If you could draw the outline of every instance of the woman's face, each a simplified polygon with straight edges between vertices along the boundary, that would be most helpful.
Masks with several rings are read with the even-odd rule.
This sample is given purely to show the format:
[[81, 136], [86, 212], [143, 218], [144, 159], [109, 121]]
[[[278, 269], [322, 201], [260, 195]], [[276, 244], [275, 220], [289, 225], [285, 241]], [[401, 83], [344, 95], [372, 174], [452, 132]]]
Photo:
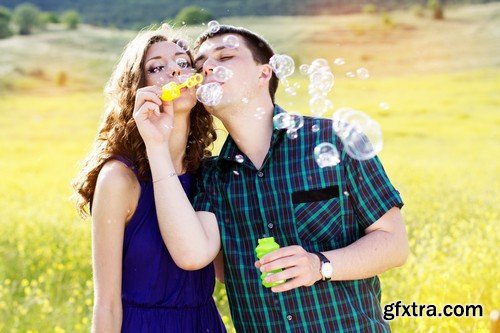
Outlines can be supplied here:
[[[176, 43], [169, 41], [163, 41], [152, 44], [149, 48], [146, 53], [145, 61], [143, 70], [146, 78], [146, 86], [150, 86], [155, 85], [160, 87], [172, 81], [178, 84], [184, 82], [185, 78], [193, 74], [193, 65], [190, 56], [180, 47]], [[190, 111], [196, 103], [196, 97], [195, 88], [188, 89], [182, 88], [180, 97], [174, 100], [174, 112]]]

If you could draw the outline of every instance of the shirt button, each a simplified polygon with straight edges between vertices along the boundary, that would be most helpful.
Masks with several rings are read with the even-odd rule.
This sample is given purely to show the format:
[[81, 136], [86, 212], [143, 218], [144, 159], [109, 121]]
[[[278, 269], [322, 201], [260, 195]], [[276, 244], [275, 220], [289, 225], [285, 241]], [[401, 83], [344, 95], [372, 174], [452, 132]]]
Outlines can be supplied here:
[[273, 229], [274, 225], [274, 224], [270, 222], [271, 223], [267, 223], [269, 224], [267, 225], [269, 229]]
[[258, 178], [259, 176], [261, 179], [264, 175], [264, 173], [260, 171], [257, 173]]
[[288, 321], [291, 321], [293, 318], [294, 317], [290, 314], [289, 313], [286, 317]]

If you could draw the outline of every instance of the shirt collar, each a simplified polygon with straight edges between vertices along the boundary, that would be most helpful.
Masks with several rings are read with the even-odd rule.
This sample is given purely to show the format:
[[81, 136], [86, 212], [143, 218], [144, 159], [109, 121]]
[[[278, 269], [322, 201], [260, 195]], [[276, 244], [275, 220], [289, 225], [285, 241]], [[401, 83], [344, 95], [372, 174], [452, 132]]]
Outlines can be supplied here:
[[[220, 152], [219, 156], [218, 161], [224, 160], [231, 161], [235, 161], [236, 155], [242, 155], [242, 153], [238, 147], [237, 147], [236, 143], [229, 133], [227, 138]], [[277, 129], [273, 127], [273, 131], [271, 139], [270, 151], [278, 141], [283, 136], [287, 129]], [[285, 113], [286, 111], [279, 106], [280, 105], [274, 104], [273, 117], [280, 113]]]

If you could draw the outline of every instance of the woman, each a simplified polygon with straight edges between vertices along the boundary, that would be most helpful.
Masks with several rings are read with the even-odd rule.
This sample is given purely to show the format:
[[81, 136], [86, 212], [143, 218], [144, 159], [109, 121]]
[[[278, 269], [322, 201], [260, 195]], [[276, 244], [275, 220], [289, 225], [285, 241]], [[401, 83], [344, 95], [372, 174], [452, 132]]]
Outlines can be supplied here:
[[179, 82], [180, 78], [193, 73], [191, 56], [171, 29], [164, 25], [160, 29], [141, 32], [126, 48], [106, 88], [108, 103], [105, 116], [98, 133], [94, 149], [88, 157], [81, 173], [73, 185], [77, 194], [79, 211], [83, 214], [88, 203], [92, 215], [93, 261], [95, 293], [93, 321], [93, 332], [191, 332], [226, 332], [212, 297], [214, 286], [214, 269], [212, 264], [202, 269], [189, 271], [179, 268], [170, 256], [159, 229], [154, 199], [153, 182], [145, 145], [132, 114], [146, 110], [153, 112], [152, 116], [176, 125], [165, 129], [169, 134], [168, 152], [174, 167], [169, 176], [178, 177], [184, 191], [189, 197], [193, 174], [198, 169], [201, 159], [210, 154], [206, 148], [213, 143], [216, 137], [211, 117], [197, 101], [194, 89], [183, 89], [181, 97], [170, 103], [160, 101], [161, 86], [171, 81]]

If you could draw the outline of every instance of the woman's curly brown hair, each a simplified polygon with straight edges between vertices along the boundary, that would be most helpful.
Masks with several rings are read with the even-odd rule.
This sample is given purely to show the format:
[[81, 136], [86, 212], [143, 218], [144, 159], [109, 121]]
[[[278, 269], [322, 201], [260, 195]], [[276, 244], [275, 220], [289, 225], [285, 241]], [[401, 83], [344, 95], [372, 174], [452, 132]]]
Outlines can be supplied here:
[[[142, 180], [150, 180], [150, 168], [145, 146], [133, 118], [133, 113], [136, 91], [140, 88], [145, 86], [145, 76], [143, 70], [146, 52], [152, 44], [162, 41], [171, 41], [176, 42], [182, 38], [170, 28], [166, 24], [157, 29], [141, 31], [126, 47], [105, 89], [107, 101], [103, 120], [98, 131], [94, 146], [90, 153], [84, 161], [82, 170], [72, 183], [75, 193], [75, 199], [78, 211], [84, 217], [88, 216], [87, 205], [91, 205], [98, 176], [105, 162], [115, 155], [123, 156], [133, 162], [138, 172], [138, 177]], [[190, 113], [190, 130], [183, 165], [187, 172], [194, 173], [199, 167], [202, 158], [210, 156], [211, 152], [207, 148], [212, 145], [216, 138], [212, 117], [198, 101]]]

